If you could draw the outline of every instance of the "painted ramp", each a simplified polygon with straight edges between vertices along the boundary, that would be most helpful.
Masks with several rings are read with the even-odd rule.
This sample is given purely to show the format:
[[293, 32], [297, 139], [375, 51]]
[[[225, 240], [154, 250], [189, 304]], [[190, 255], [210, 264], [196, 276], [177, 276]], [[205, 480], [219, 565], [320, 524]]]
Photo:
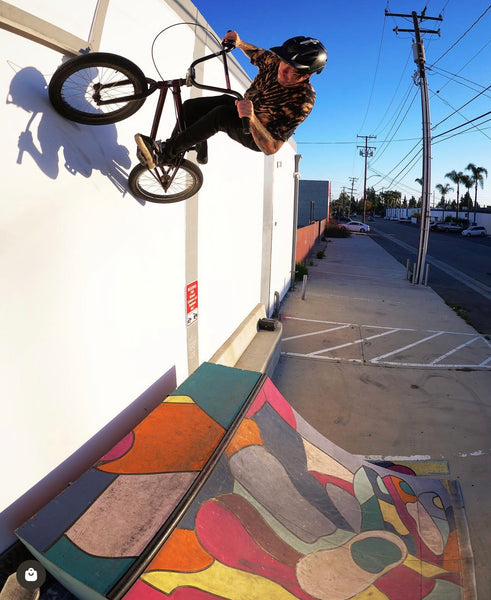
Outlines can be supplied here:
[[[19, 530], [19, 537], [60, 581], [82, 599], [173, 600], [454, 600], [463, 599], [458, 538], [449, 495], [441, 482], [389, 470], [352, 456], [323, 437], [293, 410], [269, 379], [256, 373], [205, 364], [164, 403], [196, 405], [210, 430], [216, 433], [196, 463], [191, 455], [204, 445], [194, 443], [199, 431], [195, 426], [180, 428], [185, 439], [172, 443], [178, 448], [184, 440], [188, 455], [178, 458], [176, 464], [156, 465], [152, 458], [180, 420], [147, 428], [156, 443], [134, 456], [137, 437], [125, 439], [93, 469], [100, 489], [97, 495], [86, 493], [75, 509], [65, 509], [64, 525], [50, 530], [47, 507]], [[70, 500], [62, 495], [56, 499], [58, 512]], [[168, 444], [164, 455], [175, 456]], [[164, 427], [165, 436], [158, 436], [158, 427]], [[153, 522], [151, 535], [145, 528]]]

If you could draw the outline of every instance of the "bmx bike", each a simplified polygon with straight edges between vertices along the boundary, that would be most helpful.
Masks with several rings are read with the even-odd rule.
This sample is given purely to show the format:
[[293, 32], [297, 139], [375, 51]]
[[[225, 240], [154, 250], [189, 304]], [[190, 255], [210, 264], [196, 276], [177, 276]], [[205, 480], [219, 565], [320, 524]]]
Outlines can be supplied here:
[[[195, 60], [190, 66], [185, 77], [171, 80], [156, 80], [146, 77], [140, 68], [130, 60], [116, 54], [97, 52], [78, 56], [68, 60], [55, 71], [49, 83], [49, 98], [56, 111], [63, 117], [82, 124], [103, 125], [115, 123], [129, 117], [141, 108], [147, 97], [159, 90], [159, 96], [149, 137], [155, 141], [167, 95], [167, 91], [171, 90], [175, 107], [178, 133], [185, 129], [181, 91], [182, 86], [194, 86], [198, 88], [231, 95], [240, 100], [244, 97], [238, 92], [231, 89], [226, 55], [236, 46], [232, 43], [222, 42], [220, 50]], [[198, 192], [203, 182], [203, 174], [197, 165], [185, 158], [186, 151], [196, 148], [189, 148], [169, 164], [157, 164], [153, 170], [142, 164], [135, 165], [128, 177], [128, 186], [134, 196], [144, 200], [159, 203], [173, 203], [189, 198]], [[199, 63], [222, 56], [226, 88], [212, 86], [197, 82], [195, 68]], [[248, 118], [243, 118], [244, 131], [249, 129]]]

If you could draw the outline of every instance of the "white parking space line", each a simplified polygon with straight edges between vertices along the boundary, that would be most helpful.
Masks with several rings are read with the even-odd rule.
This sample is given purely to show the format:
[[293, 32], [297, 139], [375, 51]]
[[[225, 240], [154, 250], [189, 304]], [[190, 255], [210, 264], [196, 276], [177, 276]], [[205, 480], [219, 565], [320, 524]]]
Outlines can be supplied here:
[[444, 359], [458, 351], [463, 348], [470, 345], [471, 344], [480, 339], [480, 336], [477, 336], [460, 345], [431, 362], [430, 365], [434, 365]]
[[344, 324], [337, 327], [322, 330], [298, 335], [289, 337], [288, 338], [284, 338], [283, 341], [288, 341], [301, 338], [317, 335], [342, 329], [350, 327], [350, 325], [348, 324]]
[[293, 352], [282, 352], [281, 354], [292, 357], [307, 358], [313, 358], [317, 360], [321, 360], [337, 362], [342, 362], [363, 364], [365, 362], [361, 359], [353, 358], [327, 357], [329, 356], [312, 356], [308, 354]]
[[[354, 324], [317, 320], [288, 316], [284, 316], [285, 331], [288, 335], [288, 321], [303, 322], [311, 328], [313, 323], [324, 327], [316, 331], [310, 331], [283, 338], [286, 347], [281, 354], [289, 356], [348, 363], [415, 368], [454, 369], [491, 369], [491, 344], [484, 336], [475, 333], [428, 330], [422, 330], [374, 325]], [[338, 332], [335, 339], [338, 344], [321, 349], [312, 347], [315, 343], [314, 336], [331, 332]], [[372, 358], [364, 358], [364, 344], [370, 344], [370, 354], [377, 354], [377, 342], [383, 338], [387, 340], [379, 347], [385, 351]], [[363, 338], [363, 330], [373, 330], [381, 332]], [[349, 348], [360, 348], [361, 344], [362, 358], [354, 351], [351, 357]], [[361, 331], [361, 338], [353, 340], [353, 328]], [[452, 364], [443, 362], [452, 356], [458, 359]], [[297, 346], [296, 342], [302, 338], [302, 346]], [[387, 344], [392, 345], [392, 349], [388, 352]], [[401, 355], [401, 360], [397, 360], [397, 355]], [[407, 351], [414, 349], [408, 356]], [[309, 349], [310, 339], [313, 343]], [[433, 344], [439, 337], [440, 341]], [[338, 353], [339, 349], [346, 352]], [[326, 324], [333, 327], [326, 328]]]
[[377, 363], [378, 361], [388, 357], [402, 352], [406, 350], [414, 347], [425, 342], [440, 336], [446, 332], [437, 332], [437, 333], [417, 341], [413, 343], [397, 349], [393, 351], [379, 356], [372, 359], [371, 362]]
[[[411, 455], [407, 456], [377, 455], [370, 455], [361, 454], [356, 455], [363, 460], [374, 461], [408, 462], [436, 460], [447, 460], [450, 458], [443, 455], [431, 456], [433, 455]], [[471, 458], [490, 455], [491, 454], [491, 450], [475, 450], [477, 451], [465, 452], [457, 452], [453, 457], [464, 458]]]
[[380, 334], [367, 337], [368, 338], [361, 338], [357, 340], [336, 346], [317, 351], [308, 354], [308, 356], [313, 356], [331, 351], [336, 350], [358, 344], [378, 338], [392, 334], [400, 331], [400, 329], [393, 329]]

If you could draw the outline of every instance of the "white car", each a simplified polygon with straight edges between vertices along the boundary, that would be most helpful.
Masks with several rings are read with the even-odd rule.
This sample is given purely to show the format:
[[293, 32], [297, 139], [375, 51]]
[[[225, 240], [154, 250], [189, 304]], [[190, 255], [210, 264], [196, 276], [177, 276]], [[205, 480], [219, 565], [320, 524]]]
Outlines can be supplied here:
[[483, 237], [487, 235], [487, 231], [485, 227], [483, 226], [472, 226], [462, 231], [462, 235], [467, 237], [472, 236], [483, 236]]
[[357, 232], [368, 233], [370, 230], [370, 226], [364, 223], [359, 221], [355, 221], [351, 220], [350, 222], [344, 223], [341, 224], [341, 227], [353, 232]]

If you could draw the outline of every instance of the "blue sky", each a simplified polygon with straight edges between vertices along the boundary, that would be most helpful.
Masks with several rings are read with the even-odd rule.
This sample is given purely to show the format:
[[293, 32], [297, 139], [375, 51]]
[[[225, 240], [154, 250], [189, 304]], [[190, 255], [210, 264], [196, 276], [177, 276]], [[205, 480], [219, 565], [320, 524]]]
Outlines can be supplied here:
[[[427, 17], [444, 17], [442, 22], [426, 20], [419, 26], [426, 29], [440, 29], [440, 35], [423, 34], [430, 101], [432, 136], [432, 191], [437, 183], [454, 185], [444, 175], [451, 170], [469, 173], [465, 169], [470, 162], [488, 170], [483, 189], [479, 189], [478, 200], [481, 205], [491, 205], [491, 114], [483, 116], [491, 110], [491, 70], [491, 5], [488, 0], [346, 0], [248, 0], [242, 3], [219, 0], [193, 0], [196, 6], [217, 34], [221, 36], [229, 29], [235, 29], [245, 41], [268, 48], [298, 34], [320, 38], [328, 50], [328, 63], [322, 74], [313, 76], [312, 82], [318, 96], [312, 115], [297, 129], [294, 137], [302, 158], [300, 166], [302, 179], [331, 180], [333, 200], [345, 188], [350, 191], [354, 176], [355, 197], [363, 197], [364, 160], [358, 147], [365, 144], [364, 136], [374, 136], [368, 144], [376, 149], [368, 161], [367, 186], [398, 190], [409, 199], [413, 195], [419, 198], [421, 188], [414, 180], [422, 174], [421, 157], [422, 113], [419, 87], [414, 84], [413, 75], [417, 70], [412, 51], [413, 33], [394, 33], [394, 27], [413, 29], [413, 19], [386, 16], [385, 11], [402, 14], [421, 13], [426, 6]], [[252, 78], [256, 71], [237, 49], [234, 54]], [[447, 199], [455, 198], [455, 191]]]

